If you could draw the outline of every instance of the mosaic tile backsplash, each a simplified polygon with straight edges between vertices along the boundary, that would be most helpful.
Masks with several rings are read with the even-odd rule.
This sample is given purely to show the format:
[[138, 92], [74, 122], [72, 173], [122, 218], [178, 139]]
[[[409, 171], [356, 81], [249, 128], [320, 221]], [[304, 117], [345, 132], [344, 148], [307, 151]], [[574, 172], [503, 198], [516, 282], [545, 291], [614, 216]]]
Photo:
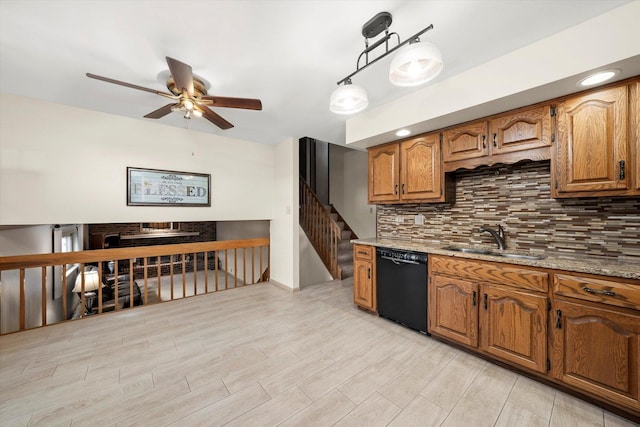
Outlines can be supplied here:
[[[377, 210], [377, 238], [408, 239], [430, 243], [496, 246], [490, 233], [479, 233], [478, 228], [485, 225], [494, 228], [500, 223], [505, 229], [508, 250], [550, 254], [564, 258], [572, 258], [580, 255], [640, 264], [640, 198], [599, 198], [553, 199], [550, 193], [550, 161], [542, 161], [456, 172], [456, 204], [380, 205]], [[415, 225], [416, 215], [424, 215], [424, 225]]]

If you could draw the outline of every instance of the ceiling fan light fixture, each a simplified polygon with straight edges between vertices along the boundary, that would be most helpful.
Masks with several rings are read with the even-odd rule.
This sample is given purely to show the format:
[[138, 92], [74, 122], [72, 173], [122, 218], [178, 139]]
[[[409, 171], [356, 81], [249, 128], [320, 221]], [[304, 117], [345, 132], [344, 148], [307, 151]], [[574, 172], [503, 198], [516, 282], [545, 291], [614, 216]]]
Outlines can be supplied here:
[[343, 115], [353, 114], [364, 110], [368, 105], [368, 99], [366, 91], [360, 86], [352, 84], [350, 80], [346, 80], [344, 84], [335, 89], [331, 95], [330, 100], [330, 111], [337, 114], [345, 114]]
[[400, 49], [394, 57], [390, 65], [389, 80], [393, 85], [405, 87], [416, 86], [427, 82], [433, 79], [439, 75], [444, 67], [440, 50], [434, 44], [427, 42], [414, 42]]
[[170, 99], [174, 101], [143, 116], [150, 119], [159, 119], [173, 112], [183, 112], [185, 119], [189, 119], [193, 116], [202, 117], [222, 130], [233, 128], [232, 124], [206, 106], [215, 104], [220, 107], [258, 110], [262, 110], [262, 102], [258, 99], [230, 97], [207, 96], [207, 87], [205, 83], [194, 75], [189, 65], [169, 57], [165, 57], [170, 73], [167, 82], [168, 93], [90, 73], [86, 73], [87, 77], [130, 88], [155, 94]]

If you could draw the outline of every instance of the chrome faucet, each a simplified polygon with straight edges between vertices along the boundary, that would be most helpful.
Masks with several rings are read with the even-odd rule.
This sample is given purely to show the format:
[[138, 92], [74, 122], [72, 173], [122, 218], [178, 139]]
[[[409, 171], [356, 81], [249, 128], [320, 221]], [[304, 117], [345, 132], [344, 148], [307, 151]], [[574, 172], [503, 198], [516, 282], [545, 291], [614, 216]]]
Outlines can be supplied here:
[[498, 225], [498, 231], [488, 227], [480, 227], [478, 230], [479, 233], [486, 232], [490, 233], [495, 240], [500, 250], [506, 249], [505, 237], [504, 228], [500, 225]]

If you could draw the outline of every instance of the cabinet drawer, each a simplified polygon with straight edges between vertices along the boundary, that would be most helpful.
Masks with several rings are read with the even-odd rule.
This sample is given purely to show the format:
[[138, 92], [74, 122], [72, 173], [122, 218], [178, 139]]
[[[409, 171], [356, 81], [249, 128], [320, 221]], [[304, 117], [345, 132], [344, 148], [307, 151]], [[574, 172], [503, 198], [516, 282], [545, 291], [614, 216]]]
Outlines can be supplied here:
[[549, 288], [549, 280], [548, 273], [512, 266], [505, 264], [497, 264], [480, 261], [469, 260], [453, 257], [432, 256], [430, 259], [431, 272], [447, 274], [456, 277], [464, 278], [508, 286], [517, 288], [543, 292], [547, 292]]
[[371, 261], [374, 259], [375, 251], [375, 247], [366, 245], [354, 245], [354, 258]]
[[640, 284], [635, 285], [606, 279], [594, 278], [571, 275], [558, 274], [554, 276], [554, 291], [555, 295], [559, 295], [616, 306], [640, 310]]

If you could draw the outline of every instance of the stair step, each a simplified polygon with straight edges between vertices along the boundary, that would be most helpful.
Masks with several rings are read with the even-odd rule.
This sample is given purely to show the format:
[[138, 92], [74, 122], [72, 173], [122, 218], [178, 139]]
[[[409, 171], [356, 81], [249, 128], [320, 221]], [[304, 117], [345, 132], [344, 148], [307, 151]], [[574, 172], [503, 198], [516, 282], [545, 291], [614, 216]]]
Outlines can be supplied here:
[[344, 253], [338, 253], [337, 259], [339, 264], [348, 263], [352, 263], [353, 261], [353, 254], [350, 252], [346, 252]]
[[353, 266], [354, 265], [351, 264], [347, 265], [341, 266], [341, 271], [342, 275], [341, 279], [345, 279], [353, 276]]
[[351, 237], [351, 231], [349, 230], [343, 230], [341, 234], [341, 238], [344, 239], [350, 239]]
[[353, 254], [353, 253], [352, 249], [348, 248], [342, 248], [338, 247], [338, 253], [339, 255], [344, 254]]
[[338, 249], [339, 251], [346, 250], [352, 251], [353, 249], [353, 244], [348, 240], [342, 240], [338, 242]]

